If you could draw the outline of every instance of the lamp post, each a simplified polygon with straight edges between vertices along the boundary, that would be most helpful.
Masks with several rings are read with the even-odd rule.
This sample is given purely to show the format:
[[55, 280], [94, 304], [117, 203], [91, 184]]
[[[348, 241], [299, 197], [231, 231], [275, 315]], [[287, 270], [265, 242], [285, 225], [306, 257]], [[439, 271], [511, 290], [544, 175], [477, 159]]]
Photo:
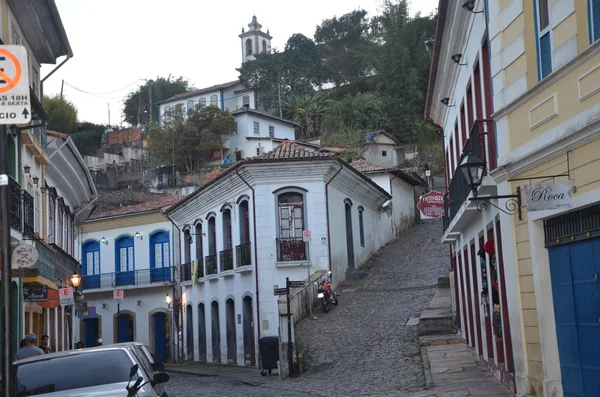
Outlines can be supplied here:
[[70, 279], [73, 287], [75, 290], [75, 292], [77, 292], [81, 284], [81, 276], [76, 272], [74, 272]]
[[[176, 346], [175, 341], [176, 333], [174, 317], [174, 311], [171, 311], [171, 340], [173, 361], [175, 364], [176, 360], [175, 355], [176, 350]], [[169, 309], [171, 309], [172, 297], [167, 293], [165, 298], [165, 302], [167, 305]], [[165, 360], [166, 362], [166, 357]]]
[[[481, 186], [485, 170], [487, 164], [476, 155], [471, 152], [461, 161], [459, 166], [468, 186], [472, 190], [473, 196], [468, 201], [475, 201], [478, 210], [482, 211], [486, 209], [488, 204], [496, 208], [506, 214], [513, 215], [517, 214], [520, 220], [522, 220], [522, 211], [521, 192], [520, 187], [516, 187], [516, 194], [509, 195], [487, 196], [482, 197], [478, 195], [478, 187]], [[502, 208], [491, 202], [491, 200], [498, 200], [505, 199], [507, 200]], [[451, 195], [450, 200], [453, 200]]]
[[[70, 277], [71, 285], [73, 286], [75, 298], [77, 298], [79, 289], [81, 285], [82, 277], [75, 271]], [[70, 323], [69, 325], [70, 329], [71, 343], [71, 347], [74, 346], [75, 341], [74, 334], [73, 323], [74, 325], [74, 318], [76, 311], [76, 306], [74, 301], [74, 303], [71, 310]]]

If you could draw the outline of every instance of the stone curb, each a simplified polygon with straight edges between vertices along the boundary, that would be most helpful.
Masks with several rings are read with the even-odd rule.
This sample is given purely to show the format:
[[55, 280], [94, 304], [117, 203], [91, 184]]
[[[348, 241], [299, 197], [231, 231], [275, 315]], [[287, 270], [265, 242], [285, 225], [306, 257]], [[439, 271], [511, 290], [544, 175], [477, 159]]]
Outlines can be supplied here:
[[423, 363], [425, 380], [425, 388], [427, 389], [431, 389], [435, 387], [435, 384], [432, 376], [430, 364], [426, 347], [421, 347], [421, 354]]
[[220, 375], [214, 374], [204, 373], [191, 370], [182, 369], [176, 368], [171, 368], [167, 367], [166, 370], [167, 373], [175, 373], [191, 375], [202, 377], [217, 377]]

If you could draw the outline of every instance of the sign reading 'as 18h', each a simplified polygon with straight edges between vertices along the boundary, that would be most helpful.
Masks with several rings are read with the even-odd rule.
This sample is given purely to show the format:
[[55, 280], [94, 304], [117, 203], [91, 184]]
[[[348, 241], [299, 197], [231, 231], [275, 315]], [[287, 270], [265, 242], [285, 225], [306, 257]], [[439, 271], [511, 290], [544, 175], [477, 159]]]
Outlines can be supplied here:
[[24, 46], [14, 45], [0, 45], [0, 124], [25, 124], [31, 121], [31, 104], [27, 55], [27, 51]]
[[428, 217], [435, 218], [439, 218], [443, 215], [444, 211], [444, 194], [437, 191], [433, 191], [421, 196], [417, 205], [417, 207], [423, 215]]
[[525, 191], [527, 207], [528, 211], [535, 211], [570, 208], [572, 205], [572, 201], [570, 185], [568, 181], [564, 181], [560, 182], [535, 184], [525, 185]]

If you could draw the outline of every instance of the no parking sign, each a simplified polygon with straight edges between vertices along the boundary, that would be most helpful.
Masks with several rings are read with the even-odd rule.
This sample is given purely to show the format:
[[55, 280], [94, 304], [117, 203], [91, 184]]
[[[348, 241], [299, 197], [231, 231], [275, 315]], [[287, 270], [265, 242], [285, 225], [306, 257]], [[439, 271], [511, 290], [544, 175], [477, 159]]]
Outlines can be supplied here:
[[113, 298], [115, 302], [119, 303], [123, 302], [124, 298], [124, 294], [123, 290], [114, 290], [113, 294]]
[[73, 293], [73, 289], [70, 287], [64, 287], [66, 288], [62, 288], [59, 290], [60, 304], [61, 306], [65, 306], [74, 305], [75, 303]]

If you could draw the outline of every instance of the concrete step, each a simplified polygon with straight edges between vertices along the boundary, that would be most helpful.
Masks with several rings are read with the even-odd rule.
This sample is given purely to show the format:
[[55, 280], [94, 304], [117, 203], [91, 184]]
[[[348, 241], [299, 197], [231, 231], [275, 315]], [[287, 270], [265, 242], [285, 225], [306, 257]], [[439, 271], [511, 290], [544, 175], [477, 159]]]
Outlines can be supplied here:
[[450, 278], [448, 277], [439, 277], [438, 280], [438, 288], [450, 288]]
[[440, 335], [428, 335], [420, 337], [420, 346], [424, 347], [431, 346], [449, 345], [456, 344], [464, 343], [464, 339], [457, 334], [442, 334]]
[[456, 329], [452, 312], [452, 308], [450, 288], [438, 288], [436, 293], [426, 308], [422, 313], [420, 317], [419, 332], [420, 335], [456, 334]]

